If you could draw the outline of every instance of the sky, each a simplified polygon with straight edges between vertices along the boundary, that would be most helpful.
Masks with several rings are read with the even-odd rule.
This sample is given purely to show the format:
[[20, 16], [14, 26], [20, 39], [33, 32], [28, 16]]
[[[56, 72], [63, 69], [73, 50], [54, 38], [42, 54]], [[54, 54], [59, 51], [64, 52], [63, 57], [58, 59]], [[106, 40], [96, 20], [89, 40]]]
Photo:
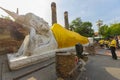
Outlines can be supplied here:
[[[93, 28], [96, 32], [98, 29], [96, 22], [99, 20], [103, 20], [103, 24], [105, 24], [109, 25], [113, 23], [120, 22], [120, 0], [0, 0], [0, 6], [11, 11], [17, 12], [16, 11], [16, 9], [19, 8], [19, 14], [22, 15], [30, 12], [33, 13], [38, 16], [42, 18], [49, 23], [50, 27], [51, 25], [51, 3], [54, 2], [56, 3], [57, 13], [57, 22], [63, 26], [64, 26], [64, 12], [67, 11], [68, 11], [69, 21], [69, 23], [73, 20], [79, 17], [81, 18], [83, 22], [88, 21], [92, 23], [93, 25], [92, 29]], [[0, 10], [0, 15], [9, 16], [4, 11]]]

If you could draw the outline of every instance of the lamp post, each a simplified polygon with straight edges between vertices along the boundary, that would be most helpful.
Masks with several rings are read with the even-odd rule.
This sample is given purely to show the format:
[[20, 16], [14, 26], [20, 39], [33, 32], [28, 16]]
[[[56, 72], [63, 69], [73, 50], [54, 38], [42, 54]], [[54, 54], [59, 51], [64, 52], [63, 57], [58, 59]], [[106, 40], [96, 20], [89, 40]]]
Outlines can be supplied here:
[[101, 35], [99, 31], [101, 26], [102, 24], [103, 26], [103, 21], [102, 20], [98, 20], [96, 23], [98, 27], [98, 35], [101, 39]]

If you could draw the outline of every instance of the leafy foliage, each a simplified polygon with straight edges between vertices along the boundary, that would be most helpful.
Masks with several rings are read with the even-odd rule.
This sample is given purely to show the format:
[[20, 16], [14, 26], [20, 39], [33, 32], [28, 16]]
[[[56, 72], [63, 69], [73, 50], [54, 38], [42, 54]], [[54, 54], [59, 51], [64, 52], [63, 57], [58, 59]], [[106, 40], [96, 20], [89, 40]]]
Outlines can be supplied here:
[[115, 23], [114, 25], [113, 23], [110, 27], [111, 31], [111, 35], [120, 35], [120, 23]]
[[105, 37], [113, 36], [120, 35], [120, 23], [115, 23], [113, 24], [109, 25], [111, 26], [105, 25], [101, 26], [99, 31], [102, 36]]
[[88, 37], [89, 37], [93, 36], [94, 32], [94, 30], [92, 28], [92, 23], [90, 22], [82, 22], [81, 18], [77, 18], [71, 22], [70, 26], [71, 30], [72, 30], [80, 34], [81, 35]]
[[79, 28], [82, 24], [82, 20], [79, 18], [77, 18], [71, 22], [70, 25], [71, 30], [73, 30], [73, 31], [77, 28]]
[[103, 36], [108, 36], [106, 35], [109, 31], [108, 28], [109, 30], [108, 25], [104, 24], [106, 25], [101, 26], [99, 29], [99, 34]]

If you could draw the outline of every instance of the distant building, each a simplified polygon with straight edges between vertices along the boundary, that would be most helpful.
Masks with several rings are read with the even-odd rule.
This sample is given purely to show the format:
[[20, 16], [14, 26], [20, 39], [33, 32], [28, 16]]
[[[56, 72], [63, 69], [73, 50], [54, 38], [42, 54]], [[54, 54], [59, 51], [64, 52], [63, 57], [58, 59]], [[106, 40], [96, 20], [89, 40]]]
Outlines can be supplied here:
[[97, 32], [95, 32], [94, 35], [96, 37], [100, 34]]

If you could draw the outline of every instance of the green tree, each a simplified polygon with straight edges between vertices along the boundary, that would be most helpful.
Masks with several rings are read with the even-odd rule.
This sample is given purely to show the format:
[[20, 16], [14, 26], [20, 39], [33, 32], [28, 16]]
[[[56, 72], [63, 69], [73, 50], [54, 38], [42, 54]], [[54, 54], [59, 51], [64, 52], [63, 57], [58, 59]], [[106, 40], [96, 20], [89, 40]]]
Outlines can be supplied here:
[[108, 36], [105, 34], [107, 34], [109, 26], [108, 28], [108, 25], [104, 24], [106, 25], [101, 26], [99, 29], [99, 35], [100, 33], [103, 37]]
[[110, 25], [111, 33], [111, 35], [120, 35], [120, 23], [117, 23]]
[[71, 29], [72, 27], [72, 30], [80, 34], [81, 35], [88, 37], [89, 37], [93, 36], [94, 32], [94, 30], [92, 28], [92, 23], [90, 22], [81, 22], [83, 21], [79, 18], [77, 18], [71, 22], [70, 27]]
[[81, 26], [82, 25], [82, 21], [81, 18], [77, 18], [71, 22], [70, 25], [70, 29], [73, 31], [77, 28]]
[[99, 31], [102, 36], [107, 37], [111, 36], [120, 35], [120, 23], [113, 23], [115, 24], [111, 24], [109, 27], [106, 25], [101, 26], [100, 30]]

